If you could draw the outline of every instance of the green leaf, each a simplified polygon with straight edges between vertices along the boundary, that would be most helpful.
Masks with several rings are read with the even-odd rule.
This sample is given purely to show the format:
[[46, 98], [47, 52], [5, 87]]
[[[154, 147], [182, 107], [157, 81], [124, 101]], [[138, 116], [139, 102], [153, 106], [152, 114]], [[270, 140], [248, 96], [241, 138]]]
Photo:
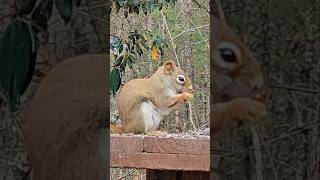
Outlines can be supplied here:
[[139, 7], [138, 6], [134, 6], [133, 9], [133, 11], [137, 14], [139, 14]]
[[119, 5], [122, 7], [124, 5], [125, 1], [126, 0], [118, 0]]
[[128, 58], [128, 54], [126, 54], [122, 57], [124, 57], [122, 63], [120, 65], [120, 69], [123, 73], [124, 72], [126, 67]]
[[[144, 45], [146, 44], [141, 44], [141, 42], [138, 44], [140, 49], [141, 49], [144, 54], [147, 50], [146, 47], [148, 47]], [[142, 43], [144, 43], [143, 41]]]
[[135, 48], [136, 46], [136, 50], [140, 57], [143, 53], [143, 52], [140, 47], [139, 44], [136, 44]]
[[133, 67], [134, 60], [132, 59], [134, 59], [132, 55], [130, 55], [129, 54], [127, 63], [130, 69], [134, 68]]
[[0, 90], [3, 91], [10, 103], [11, 110], [15, 110], [16, 105], [19, 104], [20, 97], [27, 87], [31, 80], [35, 64], [35, 53], [34, 40], [32, 35], [30, 32], [30, 27], [25, 23], [21, 21], [15, 21], [8, 26], [5, 32], [1, 34], [0, 41]]
[[164, 57], [164, 52], [162, 47], [159, 47], [160, 53], [161, 58], [163, 55]]
[[19, 14], [24, 15], [22, 14], [27, 14], [31, 13], [31, 12], [33, 9], [35, 5], [36, 1], [37, 0], [16, 0], [16, 3], [17, 9], [19, 13]]
[[116, 48], [117, 50], [122, 43], [121, 39], [117, 36], [115, 36], [112, 41], [111, 44], [111, 49], [115, 49]]
[[51, 16], [53, 5], [53, 0], [42, 0], [41, 3], [40, 3], [32, 14], [32, 23], [34, 23], [33, 29], [34, 27], [35, 32], [46, 31], [47, 29], [47, 23]]
[[123, 56], [121, 56], [118, 58], [117, 59], [114, 64], [115, 67], [119, 66], [122, 62], [123, 58]]
[[123, 44], [124, 43], [120, 42], [119, 53], [120, 54], [123, 50]]
[[36, 61], [37, 51], [36, 42], [37, 38], [36, 34], [32, 31], [32, 29], [28, 24], [28, 28], [31, 40], [32, 52], [29, 66], [29, 70], [26, 76], [25, 82], [24, 83], [20, 89], [19, 92], [20, 95], [23, 95], [30, 83], [32, 79], [33, 74], [35, 69]]
[[68, 23], [70, 20], [73, 13], [73, 4], [72, 0], [55, 0], [55, 5], [59, 12], [61, 16], [65, 23], [65, 24], [69, 24]]
[[110, 77], [110, 79], [109, 83], [111, 92], [113, 96], [115, 96], [117, 91], [119, 90], [121, 82], [121, 74], [119, 69], [117, 68], [113, 68], [115, 69], [112, 69]]
[[131, 13], [133, 12], [133, 7], [131, 6], [128, 7], [128, 12]]

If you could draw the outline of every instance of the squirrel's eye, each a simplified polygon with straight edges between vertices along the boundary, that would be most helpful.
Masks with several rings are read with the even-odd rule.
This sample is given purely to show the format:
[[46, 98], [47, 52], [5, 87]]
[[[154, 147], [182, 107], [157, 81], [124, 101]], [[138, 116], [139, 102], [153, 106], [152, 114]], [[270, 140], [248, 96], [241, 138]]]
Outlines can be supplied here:
[[233, 63], [237, 62], [237, 58], [235, 54], [232, 49], [228, 48], [222, 48], [221, 50], [220, 48], [220, 53], [221, 57], [225, 62], [229, 63]]
[[185, 77], [182, 75], [178, 75], [177, 78], [177, 82], [181, 84], [184, 84], [185, 80]]

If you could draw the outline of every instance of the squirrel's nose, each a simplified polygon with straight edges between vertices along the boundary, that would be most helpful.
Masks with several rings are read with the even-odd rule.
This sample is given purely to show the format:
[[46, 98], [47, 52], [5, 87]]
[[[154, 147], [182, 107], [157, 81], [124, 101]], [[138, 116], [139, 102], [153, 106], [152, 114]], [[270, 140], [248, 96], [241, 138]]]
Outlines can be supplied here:
[[192, 94], [193, 93], [193, 89], [194, 88], [190, 87], [188, 88], [188, 92]]

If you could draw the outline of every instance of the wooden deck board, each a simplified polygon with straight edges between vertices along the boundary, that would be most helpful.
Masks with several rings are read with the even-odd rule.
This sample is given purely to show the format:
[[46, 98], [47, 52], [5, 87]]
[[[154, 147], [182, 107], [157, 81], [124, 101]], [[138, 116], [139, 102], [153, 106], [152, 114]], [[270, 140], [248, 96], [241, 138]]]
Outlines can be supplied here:
[[141, 136], [143, 135], [133, 136], [129, 136], [111, 135], [110, 140], [110, 162], [111, 167], [138, 168], [164, 170], [200, 171], [209, 171], [210, 165], [210, 142], [209, 138], [191, 138], [169, 137]]

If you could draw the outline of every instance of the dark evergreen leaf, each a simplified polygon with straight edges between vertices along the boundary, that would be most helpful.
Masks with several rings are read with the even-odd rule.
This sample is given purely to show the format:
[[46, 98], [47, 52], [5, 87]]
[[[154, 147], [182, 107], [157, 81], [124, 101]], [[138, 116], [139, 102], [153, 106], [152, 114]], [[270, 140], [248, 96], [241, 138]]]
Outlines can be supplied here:
[[159, 47], [160, 52], [160, 56], [164, 56], [164, 52], [162, 47]]
[[137, 44], [135, 45], [136, 49], [136, 50], [140, 57], [143, 53], [143, 52], [140, 47], [139, 44]]
[[129, 6], [128, 11], [130, 13], [134, 12], [133, 11], [133, 7], [131, 6]]
[[134, 64], [133, 57], [134, 56], [130, 55], [129, 54], [127, 63], [130, 69], [134, 68], [133, 67], [133, 62]]
[[36, 1], [37, 0], [16, 0], [16, 3], [17, 9], [19, 13], [20, 14], [22, 15], [31, 13], [34, 8]]
[[119, 49], [119, 55], [123, 50], [123, 43], [121, 41]]
[[127, 62], [123, 61], [121, 65], [120, 64], [120, 69], [123, 73], [125, 70], [125, 69]]
[[133, 9], [133, 11], [137, 14], [139, 14], [139, 7], [138, 6], [134, 6]]
[[115, 97], [116, 93], [120, 87], [121, 79], [121, 74], [119, 69], [117, 68], [113, 68], [115, 69], [112, 69], [110, 77], [109, 85], [111, 92]]
[[33, 73], [35, 62], [35, 49], [33, 49], [32, 36], [30, 35], [29, 26], [25, 23], [21, 21], [15, 21], [7, 27], [6, 31], [1, 34], [0, 41], [0, 85], [1, 89], [10, 102], [11, 110], [15, 110], [16, 105], [19, 103], [20, 97], [25, 90], [29, 83], [31, 77]]
[[32, 52], [30, 61], [29, 70], [26, 76], [25, 82], [24, 83], [19, 91], [19, 94], [22, 95], [27, 89], [32, 79], [35, 69], [37, 53], [37, 44], [36, 46], [37, 37], [35, 33], [33, 32], [31, 27], [29, 25], [28, 27], [28, 31], [30, 35], [31, 45]]
[[122, 62], [123, 58], [123, 56], [121, 56], [118, 58], [117, 59], [114, 64], [115, 67], [119, 66]]
[[53, 4], [53, 0], [42, 0], [41, 3], [40, 3], [32, 14], [32, 22], [34, 26], [33, 27], [35, 32], [37, 33], [41, 31], [46, 31], [47, 27], [48, 20], [50, 19], [52, 12]]
[[59, 12], [61, 16], [65, 23], [66, 25], [69, 22], [73, 13], [73, 4], [72, 0], [55, 0], [55, 5]]

